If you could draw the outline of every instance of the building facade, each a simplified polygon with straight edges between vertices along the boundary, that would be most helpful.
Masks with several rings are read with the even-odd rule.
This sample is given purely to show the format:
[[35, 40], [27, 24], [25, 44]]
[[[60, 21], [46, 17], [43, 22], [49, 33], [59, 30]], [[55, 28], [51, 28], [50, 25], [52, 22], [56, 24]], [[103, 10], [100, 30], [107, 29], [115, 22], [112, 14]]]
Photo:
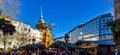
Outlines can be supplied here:
[[74, 43], [79, 40], [81, 29], [80, 31], [80, 27], [83, 25], [79, 25], [72, 30], [67, 33], [68, 36], [69, 34], [69, 41], [70, 43]]
[[69, 35], [71, 40], [71, 43], [74, 43], [79, 40], [86, 41], [91, 41], [104, 40], [112, 39], [112, 33], [110, 27], [106, 25], [107, 22], [112, 21], [113, 21], [113, 15], [110, 13], [106, 14], [105, 14], [98, 16], [95, 18], [83, 24], [79, 25], [74, 29], [67, 33], [71, 34]]
[[116, 20], [120, 19], [120, 0], [114, 0], [114, 8], [115, 20]]
[[53, 43], [53, 39], [51, 29], [50, 31], [51, 27], [50, 29], [51, 25], [49, 25], [51, 24], [47, 25], [43, 18], [42, 13], [42, 9], [40, 13], [40, 18], [37, 24], [36, 23], [36, 28], [40, 30], [38, 31], [43, 31], [43, 36], [45, 37], [42, 38], [42, 42], [45, 47], [47, 48]]
[[103, 40], [112, 39], [112, 33], [110, 27], [105, 24], [108, 22], [113, 21], [113, 15], [110, 13], [106, 14], [105, 14], [98, 16], [95, 18], [89, 21], [82, 25], [84, 26], [81, 27], [82, 29], [83, 34], [81, 35], [83, 38], [83, 40], [91, 40], [89, 41]]
[[[2, 17], [5, 16], [3, 17], [7, 20], [10, 20], [13, 25], [15, 26], [16, 32], [12, 35], [10, 35], [6, 36], [6, 43], [6, 47], [9, 48], [17, 48], [21, 46], [29, 44], [33, 44], [32, 38], [33, 39], [35, 39], [34, 43], [38, 43], [42, 41], [43, 33], [43, 32], [33, 28], [29, 25], [21, 22], [19, 21], [13, 20], [10, 16], [3, 15], [3, 16], [0, 16], [0, 18], [4, 18]], [[3, 38], [4, 37], [5, 37], [4, 35], [3, 37], [2, 31], [0, 31], [0, 42], [1, 40], [0, 44], [0, 48], [3, 48], [4, 47]]]
[[55, 42], [60, 41], [65, 42], [65, 38], [63, 37], [57, 37], [59, 38], [55, 38], [54, 41]]

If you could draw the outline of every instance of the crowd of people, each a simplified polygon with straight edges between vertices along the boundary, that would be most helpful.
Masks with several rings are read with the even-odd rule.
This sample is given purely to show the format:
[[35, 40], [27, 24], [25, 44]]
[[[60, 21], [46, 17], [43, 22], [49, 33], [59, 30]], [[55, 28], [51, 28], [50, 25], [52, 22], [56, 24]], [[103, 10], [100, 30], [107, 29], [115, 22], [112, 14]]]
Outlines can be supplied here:
[[52, 48], [46, 49], [41, 49], [37, 48], [39, 49], [29, 50], [16, 50], [4, 52], [5, 51], [1, 52], [0, 51], [0, 55], [92, 55], [87, 51], [82, 49], [82, 50], [77, 49], [73, 50], [69, 50], [65, 51], [67, 50], [57, 49], [50, 49]]

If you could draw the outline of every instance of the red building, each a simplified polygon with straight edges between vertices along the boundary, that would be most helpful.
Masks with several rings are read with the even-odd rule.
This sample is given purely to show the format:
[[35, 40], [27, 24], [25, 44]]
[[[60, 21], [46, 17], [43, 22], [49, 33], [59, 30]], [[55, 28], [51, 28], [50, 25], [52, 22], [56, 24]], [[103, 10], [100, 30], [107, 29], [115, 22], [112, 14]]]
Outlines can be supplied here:
[[116, 20], [120, 19], [120, 0], [114, 0], [114, 10], [115, 20]]

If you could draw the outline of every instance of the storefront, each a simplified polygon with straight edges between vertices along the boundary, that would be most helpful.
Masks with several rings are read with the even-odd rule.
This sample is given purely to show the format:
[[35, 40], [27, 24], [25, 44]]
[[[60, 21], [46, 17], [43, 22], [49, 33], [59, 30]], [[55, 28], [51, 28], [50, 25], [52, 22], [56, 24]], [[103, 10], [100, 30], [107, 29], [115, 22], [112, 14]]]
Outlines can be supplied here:
[[115, 53], [115, 45], [116, 45], [114, 41], [110, 40], [102, 40], [98, 41], [94, 41], [93, 43], [98, 44], [97, 51], [97, 55], [114, 55]]
[[97, 55], [97, 46], [99, 45], [92, 43], [87, 43], [89, 44], [85, 43], [87, 44], [83, 43], [85, 44], [81, 44], [81, 48], [87, 49], [92, 55]]

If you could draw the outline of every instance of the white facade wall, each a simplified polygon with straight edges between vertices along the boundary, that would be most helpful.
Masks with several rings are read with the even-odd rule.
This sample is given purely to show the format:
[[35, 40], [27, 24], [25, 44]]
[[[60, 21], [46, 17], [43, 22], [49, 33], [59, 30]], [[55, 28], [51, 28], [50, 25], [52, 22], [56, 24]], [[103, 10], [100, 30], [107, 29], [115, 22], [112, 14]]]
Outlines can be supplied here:
[[[41, 42], [41, 38], [43, 37], [43, 32], [40, 31], [36, 29], [34, 29], [31, 27], [30, 26], [30, 25], [17, 21], [13, 20], [11, 21], [14, 26], [15, 26], [16, 32], [15, 31], [14, 35], [12, 35], [6, 36], [6, 40], [7, 44], [6, 42], [6, 48], [14, 48], [14, 47], [18, 48], [20, 46], [28, 44], [32, 44], [32, 39], [34, 38], [36, 40], [35, 43]], [[0, 44], [0, 48], [4, 48], [4, 44], [3, 39], [4, 36], [2, 35], [2, 31], [0, 31], [0, 42], [1, 40]], [[22, 39], [23, 38], [25, 39]]]
[[106, 25], [107, 22], [112, 21], [113, 21], [113, 15], [112, 17], [111, 13], [107, 13], [109, 14], [105, 14], [98, 16], [95, 18], [83, 24], [79, 27], [78, 28], [79, 24], [78, 26], [67, 33], [68, 34], [70, 38], [70, 42], [73, 43], [74, 43], [79, 40], [86, 41], [92, 41], [105, 40], [111, 40], [112, 38], [112, 33], [110, 27]]
[[70, 32], [69, 35], [70, 39], [69, 37], [70, 43], [74, 43], [78, 41], [79, 39], [80, 33], [80, 29], [79, 28], [75, 28], [74, 31]]
[[17, 21], [12, 21], [12, 24], [15, 26], [16, 30], [17, 31], [21, 33], [23, 32], [26, 33], [31, 32], [29, 31], [31, 27], [30, 26], [30, 25]]
[[31, 36], [33, 36], [32, 39], [34, 38], [36, 41], [35, 42], [37, 43], [42, 41], [43, 34], [44, 33], [36, 29], [32, 29], [30, 33]]
[[62, 38], [58, 38], [53, 42], [60, 41], [65, 42], [65, 40], [63, 36]]

